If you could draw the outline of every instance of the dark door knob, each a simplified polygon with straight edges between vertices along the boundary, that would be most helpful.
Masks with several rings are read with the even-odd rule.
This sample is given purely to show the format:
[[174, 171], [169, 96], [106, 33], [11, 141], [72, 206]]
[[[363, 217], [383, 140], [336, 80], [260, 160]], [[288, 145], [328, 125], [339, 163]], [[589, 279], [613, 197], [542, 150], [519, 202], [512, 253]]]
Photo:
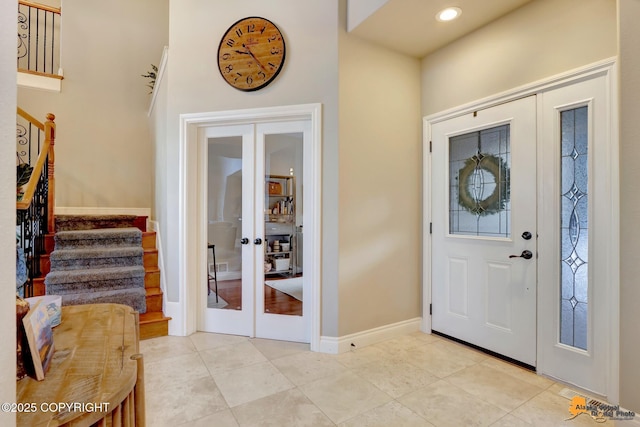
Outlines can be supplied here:
[[254, 244], [258, 245], [262, 244], [262, 240], [261, 238], [257, 238], [254, 240]]
[[532, 236], [531, 232], [526, 231], [522, 233], [522, 238], [525, 240], [529, 240], [533, 237]]
[[523, 250], [521, 254], [519, 255], [510, 255], [509, 258], [516, 258], [520, 257], [526, 259], [530, 259], [533, 257], [533, 253], [531, 251], [527, 250]]
[[241, 244], [245, 245], [249, 243], [249, 239], [245, 237], [246, 238], [242, 238], [240, 242], [241, 242]]

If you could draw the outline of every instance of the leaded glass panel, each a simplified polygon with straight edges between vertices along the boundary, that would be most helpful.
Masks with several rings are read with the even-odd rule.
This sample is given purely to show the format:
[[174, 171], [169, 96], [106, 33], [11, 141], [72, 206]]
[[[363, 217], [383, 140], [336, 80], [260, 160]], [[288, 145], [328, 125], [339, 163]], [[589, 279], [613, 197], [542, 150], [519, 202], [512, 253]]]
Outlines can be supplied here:
[[461, 235], [499, 237], [509, 238], [510, 234], [510, 182], [509, 178], [511, 162], [510, 153], [510, 129], [509, 124], [452, 137], [449, 140], [449, 234]]
[[575, 108], [561, 113], [561, 260], [561, 277], [560, 296], [561, 300], [560, 317], [560, 343], [587, 350], [588, 300], [588, 107]]

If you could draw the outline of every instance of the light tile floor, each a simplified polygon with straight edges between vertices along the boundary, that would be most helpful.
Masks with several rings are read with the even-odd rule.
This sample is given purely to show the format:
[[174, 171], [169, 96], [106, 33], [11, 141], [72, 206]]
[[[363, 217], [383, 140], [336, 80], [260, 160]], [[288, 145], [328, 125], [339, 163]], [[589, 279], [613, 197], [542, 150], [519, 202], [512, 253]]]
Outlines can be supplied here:
[[189, 337], [164, 337], [141, 341], [140, 346], [145, 359], [145, 373], [147, 426], [173, 426], [279, 426], [350, 426], [510, 426], [607, 426], [632, 424], [610, 420], [600, 424], [585, 413], [568, 422], [570, 400], [560, 394], [565, 386], [469, 348], [439, 337], [419, 332], [339, 355], [332, 355], [310, 352], [308, 345], [217, 334], [197, 333]]

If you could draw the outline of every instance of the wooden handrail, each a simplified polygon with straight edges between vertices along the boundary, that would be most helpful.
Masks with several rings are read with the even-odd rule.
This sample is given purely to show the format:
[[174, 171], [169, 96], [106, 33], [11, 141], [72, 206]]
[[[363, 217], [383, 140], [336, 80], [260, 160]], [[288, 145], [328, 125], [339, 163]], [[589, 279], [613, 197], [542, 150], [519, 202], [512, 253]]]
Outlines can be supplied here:
[[40, 130], [44, 131], [45, 129], [44, 124], [39, 121], [32, 116], [28, 113], [23, 110], [19, 107], [17, 107], [17, 114], [24, 118], [24, 119], [28, 121], [39, 128]]
[[38, 181], [42, 172], [44, 165], [47, 160], [46, 155], [49, 149], [50, 145], [49, 141], [45, 141], [42, 148], [43, 148], [39, 155], [28, 182], [25, 186], [25, 190], [21, 200], [16, 202], [16, 209], [27, 209], [30, 205], [34, 195]]
[[61, 14], [61, 8], [57, 8], [32, 2], [24, 0], [19, 0], [19, 2], [18, 3], [26, 6], [36, 8], [42, 10], [47, 11], [58, 14]]
[[16, 202], [16, 208], [20, 210], [29, 208], [35, 193], [37, 185], [43, 170], [45, 162], [47, 162], [48, 168], [48, 204], [47, 208], [48, 212], [48, 230], [53, 231], [55, 224], [54, 214], [55, 198], [55, 177], [54, 173], [55, 159], [55, 150], [54, 152], [56, 126], [55, 121], [55, 115], [50, 113], [46, 115], [47, 121], [43, 124], [18, 107], [17, 114], [26, 119], [35, 126], [44, 131], [45, 137], [43, 145], [28, 182], [25, 186], [24, 194], [21, 200]]

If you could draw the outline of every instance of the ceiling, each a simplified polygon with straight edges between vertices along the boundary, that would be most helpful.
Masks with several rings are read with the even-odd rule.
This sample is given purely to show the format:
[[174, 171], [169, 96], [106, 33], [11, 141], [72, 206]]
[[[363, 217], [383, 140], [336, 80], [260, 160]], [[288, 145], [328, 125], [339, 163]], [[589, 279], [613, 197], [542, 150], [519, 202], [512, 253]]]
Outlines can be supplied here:
[[[388, 0], [384, 5], [351, 31], [351, 33], [392, 50], [420, 58], [457, 39], [518, 8], [533, 0]], [[455, 6], [462, 9], [462, 14], [458, 19], [448, 22], [438, 22], [435, 18], [436, 13], [449, 6]]]

